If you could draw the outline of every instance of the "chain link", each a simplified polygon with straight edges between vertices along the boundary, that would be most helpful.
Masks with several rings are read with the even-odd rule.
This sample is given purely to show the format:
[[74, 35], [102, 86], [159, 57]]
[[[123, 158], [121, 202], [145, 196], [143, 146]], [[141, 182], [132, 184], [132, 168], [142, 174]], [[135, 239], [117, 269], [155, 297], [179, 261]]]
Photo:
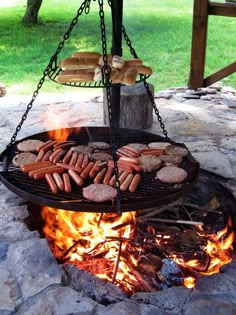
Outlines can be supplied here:
[[68, 29], [64, 35], [63, 40], [59, 43], [55, 53], [54, 53], [49, 62], [43, 73], [43, 75], [41, 79], [40, 79], [36, 89], [33, 93], [31, 101], [28, 104], [19, 124], [17, 126], [11, 138], [10, 143], [5, 147], [7, 148], [14, 144], [16, 140], [18, 134], [21, 129], [24, 122], [27, 118], [29, 112], [33, 106], [33, 104], [35, 100], [39, 93], [39, 91], [42, 87], [45, 81], [45, 79], [48, 75], [54, 62], [56, 66], [57, 61], [57, 57], [60, 52], [64, 46], [65, 42], [69, 37], [71, 32], [78, 21], [78, 17], [83, 13], [84, 9], [86, 14], [90, 13], [89, 12], [90, 4], [91, 0], [85, 0], [81, 5], [77, 12], [76, 16], [73, 19]]
[[143, 82], [147, 92], [150, 100], [152, 104], [154, 110], [158, 120], [161, 128], [165, 137], [168, 139], [168, 134], [165, 128], [165, 126], [162, 120], [162, 117], [161, 117], [158, 109], [155, 103], [155, 101], [152, 93], [150, 89], [149, 85], [146, 81], [146, 79], [143, 79]]
[[127, 45], [129, 47], [131, 55], [135, 58], [138, 58], [138, 56], [135, 50], [132, 46], [130, 38], [129, 38], [124, 26], [122, 24], [122, 32]]
[[103, 62], [104, 64], [102, 68], [103, 78], [103, 82], [106, 89], [107, 104], [110, 128], [110, 136], [112, 152], [112, 156], [114, 163], [114, 171], [116, 180], [116, 184], [115, 186], [117, 191], [116, 204], [116, 210], [118, 215], [121, 215], [121, 198], [120, 185], [118, 168], [117, 163], [117, 157], [116, 153], [117, 149], [115, 136], [114, 117], [113, 119], [112, 102], [111, 90], [110, 77], [111, 69], [109, 65], [108, 66], [107, 53], [107, 44], [105, 23], [104, 14], [103, 4], [103, 0], [98, 0], [99, 6], [99, 11], [100, 23], [102, 42], [102, 46]]

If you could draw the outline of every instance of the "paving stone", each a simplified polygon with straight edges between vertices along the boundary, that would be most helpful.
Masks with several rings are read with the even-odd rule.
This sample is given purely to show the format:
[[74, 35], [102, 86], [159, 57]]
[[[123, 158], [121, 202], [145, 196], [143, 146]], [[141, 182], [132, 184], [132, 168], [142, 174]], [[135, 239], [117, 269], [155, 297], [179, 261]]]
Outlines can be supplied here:
[[31, 239], [20, 242], [14, 243], [9, 247], [8, 254], [8, 265], [11, 270], [21, 289], [23, 299], [25, 300], [32, 296], [37, 294], [45, 288], [53, 284], [57, 283], [61, 283], [62, 277], [64, 273], [57, 263], [53, 255], [48, 246], [47, 239]]
[[0, 268], [0, 289], [1, 287], [0, 294], [0, 313], [1, 315], [1, 311], [13, 311], [17, 305], [19, 305], [22, 301], [21, 302], [21, 297], [19, 287], [17, 283], [13, 278], [9, 271], [5, 268]]
[[184, 287], [173, 287], [159, 292], [158, 294], [154, 293], [136, 293], [131, 296], [131, 300], [137, 301], [139, 303], [148, 304], [159, 307], [160, 310], [166, 312], [171, 312], [171, 314], [180, 314], [183, 306], [187, 300], [191, 292], [190, 290]]
[[193, 155], [200, 163], [200, 167], [206, 170], [208, 170], [221, 176], [225, 178], [234, 178], [234, 173], [227, 155], [217, 152], [213, 151], [215, 152], [194, 152]]
[[219, 301], [215, 301], [204, 299], [203, 300], [199, 300], [195, 301], [194, 302], [187, 305], [183, 313], [183, 315], [235, 315], [236, 313], [236, 305], [231, 303], [224, 303]]
[[53, 315], [67, 315], [71, 314], [78, 315], [94, 315], [95, 308], [97, 304], [91, 298], [81, 296], [81, 293], [77, 292], [69, 287], [64, 287], [57, 285], [52, 285], [51, 287], [47, 288], [39, 294], [31, 298], [21, 306], [15, 315]]

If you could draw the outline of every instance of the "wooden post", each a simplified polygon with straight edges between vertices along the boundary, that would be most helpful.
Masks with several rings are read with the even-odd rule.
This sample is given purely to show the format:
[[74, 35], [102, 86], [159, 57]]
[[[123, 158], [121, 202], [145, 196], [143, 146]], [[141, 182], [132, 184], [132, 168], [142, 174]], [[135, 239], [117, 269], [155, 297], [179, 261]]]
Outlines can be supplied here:
[[[153, 122], [153, 108], [145, 87], [142, 81], [132, 86], [121, 86], [120, 105], [120, 111], [119, 126], [120, 128], [139, 129], [143, 129], [151, 127]], [[106, 89], [103, 89], [103, 117], [105, 125], [109, 125], [109, 120], [107, 108], [107, 104]], [[151, 84], [149, 84], [150, 89], [154, 96], [154, 86]]]
[[193, 16], [192, 37], [191, 61], [189, 82], [189, 86], [192, 90], [203, 86], [205, 63], [206, 50], [207, 40], [208, 16], [208, 0], [194, 0]]

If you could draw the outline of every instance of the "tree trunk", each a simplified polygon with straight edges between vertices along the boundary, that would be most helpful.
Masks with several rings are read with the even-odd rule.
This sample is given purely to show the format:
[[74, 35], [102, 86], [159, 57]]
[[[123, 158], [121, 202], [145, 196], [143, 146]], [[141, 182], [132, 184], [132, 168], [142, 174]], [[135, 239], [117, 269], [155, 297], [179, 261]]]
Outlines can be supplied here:
[[[153, 122], [153, 109], [152, 104], [145, 88], [143, 82], [134, 84], [134, 86], [121, 86], [120, 108], [120, 112], [119, 127], [122, 128], [139, 129], [143, 129], [151, 127]], [[103, 119], [105, 125], [109, 125], [109, 121], [107, 103], [106, 89], [103, 89]], [[149, 88], [154, 96], [154, 86], [149, 83]]]
[[36, 24], [38, 19], [38, 13], [41, 6], [43, 0], [27, 0], [27, 5], [26, 9], [25, 14], [22, 20], [23, 24]]

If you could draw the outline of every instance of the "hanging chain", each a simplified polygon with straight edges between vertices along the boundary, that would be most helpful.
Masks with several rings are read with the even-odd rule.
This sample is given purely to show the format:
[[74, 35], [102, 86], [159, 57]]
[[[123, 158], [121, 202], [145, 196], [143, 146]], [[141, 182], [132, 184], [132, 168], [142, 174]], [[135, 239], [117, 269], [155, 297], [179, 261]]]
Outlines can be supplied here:
[[91, 0], [85, 0], [82, 4], [78, 10], [76, 15], [73, 19], [68, 29], [65, 34], [64, 33], [63, 39], [59, 44], [56, 50], [56, 51], [50, 59], [50, 60], [48, 64], [43, 73], [43, 75], [41, 79], [40, 79], [36, 89], [33, 93], [31, 101], [28, 104], [19, 124], [17, 126], [14, 133], [11, 138], [10, 143], [5, 147], [7, 148], [14, 144], [16, 140], [16, 138], [24, 122], [27, 118], [27, 116], [32, 107], [35, 100], [39, 93], [39, 91], [42, 87], [45, 81], [45, 79], [48, 75], [54, 62], [56, 66], [57, 57], [60, 52], [64, 46], [65, 42], [69, 37], [71, 32], [78, 21], [78, 18], [83, 12], [85, 9], [85, 13], [88, 14], [90, 9], [90, 4]]
[[158, 109], [155, 103], [154, 97], [147, 82], [146, 83], [146, 79], [143, 79], [144, 85], [147, 91], [149, 98], [151, 102], [156, 115], [159, 122], [160, 126], [162, 129], [164, 135], [168, 140], [168, 135], [163, 122]]
[[130, 40], [124, 26], [122, 24], [122, 32], [127, 45], [129, 47], [131, 55], [135, 58], [138, 58], [138, 56], [134, 48], [133, 48]]
[[104, 15], [103, 4], [103, 0], [98, 0], [99, 6], [100, 26], [101, 30], [102, 44], [103, 64], [104, 64], [102, 68], [103, 79], [103, 83], [106, 88], [106, 92], [108, 112], [111, 138], [112, 156], [114, 163], [114, 171], [116, 180], [116, 184], [115, 186], [117, 190], [116, 205], [117, 214], [121, 216], [121, 198], [120, 185], [118, 168], [117, 163], [117, 159], [116, 152], [117, 148], [116, 146], [115, 131], [113, 113], [112, 109], [111, 88], [110, 77], [111, 69], [109, 65], [108, 66], [107, 53], [107, 46], [105, 22]]

